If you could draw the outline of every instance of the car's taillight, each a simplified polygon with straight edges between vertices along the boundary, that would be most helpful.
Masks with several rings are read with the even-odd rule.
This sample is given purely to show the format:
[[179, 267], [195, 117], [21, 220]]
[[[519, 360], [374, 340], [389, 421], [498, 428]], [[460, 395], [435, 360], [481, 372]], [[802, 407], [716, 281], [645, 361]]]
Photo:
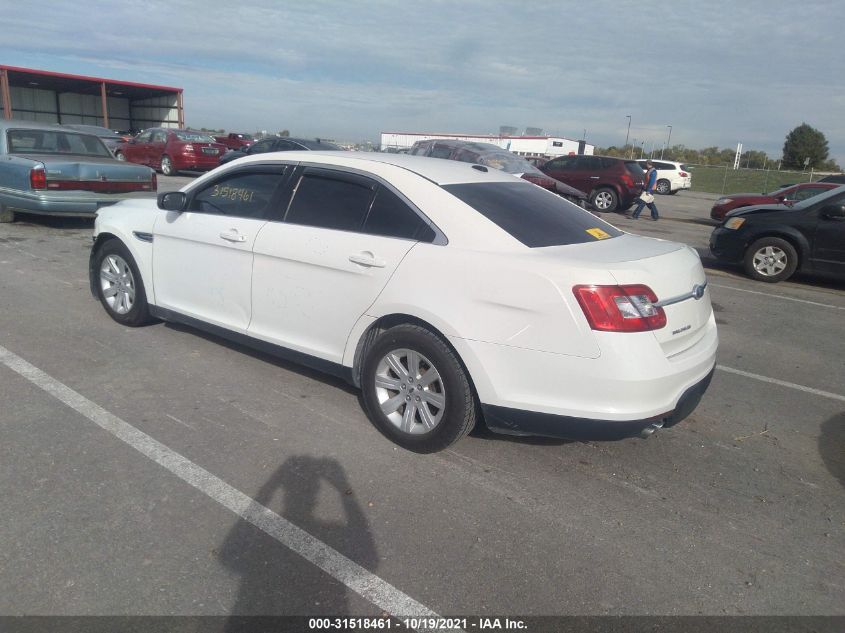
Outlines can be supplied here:
[[152, 174], [151, 183], [152, 191], [157, 191], [157, 176], [155, 171], [154, 170]]
[[632, 177], [627, 173], [623, 173], [621, 177], [622, 180], [625, 185], [629, 187], [634, 187], [634, 181]]
[[31, 169], [30, 176], [30, 184], [32, 189], [46, 189], [47, 187], [46, 173], [44, 167], [39, 165]]
[[680, 172], [679, 173], [680, 177], [687, 177], [690, 175], [687, 173], [682, 171]]
[[573, 292], [585, 315], [592, 329], [601, 331], [622, 332], [641, 332], [663, 328], [667, 321], [663, 308], [654, 305], [657, 301], [656, 295], [648, 286], [637, 284], [633, 285], [578, 285], [573, 288]]

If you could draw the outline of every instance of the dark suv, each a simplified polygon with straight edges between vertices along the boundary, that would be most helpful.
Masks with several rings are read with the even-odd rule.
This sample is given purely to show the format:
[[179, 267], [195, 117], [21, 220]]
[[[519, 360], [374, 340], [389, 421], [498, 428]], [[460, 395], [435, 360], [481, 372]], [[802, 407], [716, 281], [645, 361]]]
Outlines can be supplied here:
[[415, 142], [408, 154], [447, 159], [481, 165], [507, 172], [560, 195], [566, 199], [584, 208], [589, 206], [587, 195], [582, 191], [548, 176], [539, 170], [525, 159], [494, 144], [447, 139], [432, 139]]
[[748, 275], [760, 281], [777, 282], [788, 278], [797, 270], [845, 278], [845, 185], [793, 204], [774, 204], [745, 207], [730, 212], [723, 223], [713, 231], [710, 241], [710, 250], [716, 258], [728, 262], [742, 262]]
[[540, 169], [544, 173], [571, 186], [588, 193], [591, 203], [597, 210], [609, 212], [628, 209], [640, 194], [644, 185], [644, 173], [637, 161], [612, 157], [589, 155], [571, 155], [555, 158], [545, 163]]

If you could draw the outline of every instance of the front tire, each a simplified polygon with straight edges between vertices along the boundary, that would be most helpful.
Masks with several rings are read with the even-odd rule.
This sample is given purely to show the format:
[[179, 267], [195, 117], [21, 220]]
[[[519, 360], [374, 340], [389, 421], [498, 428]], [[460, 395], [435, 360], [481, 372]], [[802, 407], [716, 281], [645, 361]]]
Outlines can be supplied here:
[[744, 266], [748, 275], [756, 280], [771, 283], [779, 282], [789, 278], [796, 270], [798, 263], [798, 255], [792, 244], [780, 238], [772, 237], [764, 237], [753, 242], [746, 252], [744, 259]]
[[362, 370], [362, 395], [368, 415], [377, 428], [392, 441], [409, 450], [420, 453], [429, 453], [443, 450], [465, 436], [473, 427], [477, 418], [478, 405], [466, 372], [453, 350], [446, 345], [440, 337], [420, 326], [406, 324], [391, 328], [378, 336], [367, 351]]
[[125, 326], [134, 327], [142, 326], [152, 321], [142, 279], [134, 259], [123, 243], [116, 239], [110, 239], [100, 246], [95, 257], [96, 285], [97, 296], [108, 314], [117, 322]]
[[665, 179], [661, 179], [656, 182], [656, 186], [655, 188], [657, 192], [662, 195], [667, 195], [671, 193], [671, 186], [669, 181]]
[[617, 209], [619, 202], [618, 196], [614, 190], [610, 188], [599, 188], [593, 193], [591, 201], [592, 205], [600, 212], [612, 212]]

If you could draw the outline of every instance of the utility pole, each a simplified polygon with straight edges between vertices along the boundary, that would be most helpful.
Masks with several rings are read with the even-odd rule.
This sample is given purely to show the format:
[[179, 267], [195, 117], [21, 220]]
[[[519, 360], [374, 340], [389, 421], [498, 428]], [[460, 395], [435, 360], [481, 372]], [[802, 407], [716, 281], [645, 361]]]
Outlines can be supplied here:
[[[669, 129], [668, 136], [665, 147], [667, 148], [670, 147], [671, 134], [673, 125], [667, 125], [668, 129]], [[661, 157], [659, 158], [663, 159], [663, 151], [661, 151]]]
[[628, 128], [626, 134], [625, 145], [622, 147], [627, 147], [628, 143], [629, 136], [631, 124], [631, 115], [625, 115], [628, 120]]

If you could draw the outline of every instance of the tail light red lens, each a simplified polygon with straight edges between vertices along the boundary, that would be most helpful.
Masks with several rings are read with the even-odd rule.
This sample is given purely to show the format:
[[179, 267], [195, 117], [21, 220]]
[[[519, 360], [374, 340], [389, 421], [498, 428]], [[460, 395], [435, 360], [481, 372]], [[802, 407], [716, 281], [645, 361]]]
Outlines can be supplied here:
[[632, 177], [627, 173], [622, 173], [621, 178], [624, 184], [629, 187], [634, 187], [634, 181]]
[[660, 329], [666, 325], [667, 319], [663, 308], [654, 305], [657, 301], [656, 295], [648, 286], [637, 284], [633, 285], [578, 285], [573, 288], [573, 292], [592, 329], [599, 331], [622, 332], [641, 332]]
[[157, 191], [157, 175], [155, 171], [153, 171], [151, 181], [151, 190], [153, 191]]
[[30, 185], [32, 189], [46, 189], [47, 187], [46, 173], [43, 166], [36, 166], [31, 169], [30, 176]]
[[680, 174], [681, 177], [688, 177], [689, 175], [688, 173], [681, 171]]

